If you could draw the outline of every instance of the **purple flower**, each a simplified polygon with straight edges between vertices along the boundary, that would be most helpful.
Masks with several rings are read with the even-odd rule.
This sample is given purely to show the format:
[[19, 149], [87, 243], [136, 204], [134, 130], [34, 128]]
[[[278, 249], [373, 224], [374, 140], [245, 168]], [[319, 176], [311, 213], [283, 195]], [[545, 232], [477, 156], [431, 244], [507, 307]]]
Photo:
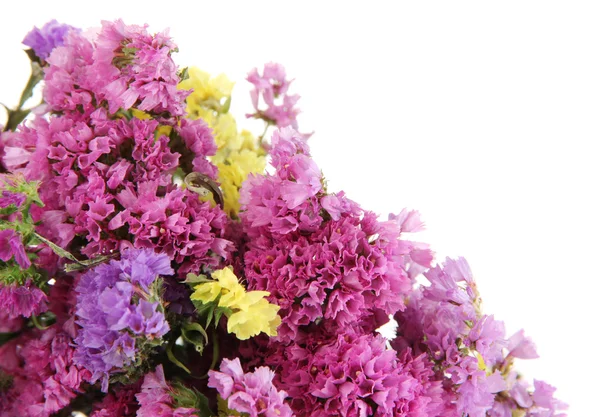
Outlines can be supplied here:
[[22, 269], [27, 269], [32, 265], [27, 255], [19, 234], [12, 229], [6, 229], [4, 230], [0, 230], [0, 260], [7, 262], [14, 257], [15, 260]]
[[26, 200], [26, 195], [21, 193], [17, 193], [4, 190], [0, 197], [0, 208], [6, 208], [13, 205], [17, 208], [21, 207]]
[[141, 353], [137, 342], [145, 340], [158, 340], [170, 330], [159, 301], [150, 301], [158, 298], [159, 288], [151, 288], [160, 275], [169, 275], [174, 274], [168, 256], [157, 254], [150, 250], [132, 250], [124, 252], [121, 260], [101, 265], [83, 275], [76, 288], [77, 298], [76, 314], [81, 328], [75, 340], [77, 347], [75, 355], [75, 362], [92, 372], [92, 383], [102, 378], [102, 388], [105, 393], [108, 388], [108, 379], [111, 374], [121, 372], [135, 361]]
[[227, 401], [229, 409], [255, 417], [261, 416], [270, 417], [292, 417], [293, 413], [289, 405], [284, 402], [287, 392], [278, 390], [273, 384], [274, 372], [266, 367], [260, 367], [251, 373], [244, 373], [238, 358], [233, 360], [223, 359], [220, 368], [220, 372], [209, 370], [209, 387], [216, 388], [222, 398]]
[[32, 48], [37, 56], [43, 60], [46, 60], [54, 48], [63, 45], [66, 34], [71, 30], [80, 31], [77, 29], [68, 25], [59, 23], [53, 19], [45, 24], [41, 29], [36, 27], [27, 34], [23, 40], [22, 43]]
[[34, 285], [31, 280], [29, 280], [23, 285], [10, 284], [8, 285], [0, 284], [0, 304], [10, 319], [15, 319], [21, 316], [26, 317], [30, 317], [33, 315], [38, 315], [48, 309], [47, 305], [48, 301], [46, 294]]
[[511, 356], [516, 358], [527, 359], [534, 359], [540, 357], [537, 353], [535, 345], [532, 340], [524, 335], [524, 331], [521, 329], [516, 333], [508, 339], [508, 347], [509, 352], [507, 356]]

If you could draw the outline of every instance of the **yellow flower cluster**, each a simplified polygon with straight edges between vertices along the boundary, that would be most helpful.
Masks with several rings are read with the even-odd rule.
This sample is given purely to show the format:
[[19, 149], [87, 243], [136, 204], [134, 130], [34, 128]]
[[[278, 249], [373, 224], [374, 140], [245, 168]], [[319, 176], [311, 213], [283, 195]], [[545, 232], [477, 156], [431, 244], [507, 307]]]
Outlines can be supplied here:
[[229, 309], [233, 312], [228, 316], [228, 332], [233, 333], [242, 341], [263, 332], [270, 336], [276, 336], [281, 319], [278, 314], [280, 307], [269, 303], [264, 297], [268, 296], [270, 292], [262, 291], [252, 291], [246, 292], [245, 288], [239, 283], [231, 268], [225, 268], [212, 273], [212, 277], [217, 281], [204, 282], [196, 286], [194, 293], [190, 296], [191, 300], [199, 301], [205, 304], [215, 301], [220, 296], [217, 307], [224, 307]]
[[194, 90], [187, 98], [187, 110], [191, 118], [202, 118], [212, 128], [217, 146], [217, 153], [212, 159], [219, 171], [219, 180], [224, 197], [224, 209], [233, 218], [237, 218], [239, 210], [239, 190], [243, 182], [250, 173], [262, 173], [266, 165], [265, 153], [255, 137], [249, 132], [245, 130], [238, 132], [237, 124], [234, 118], [229, 112], [229, 104], [231, 100], [231, 93], [234, 83], [228, 80], [224, 74], [212, 78], [208, 73], [192, 67], [188, 71], [189, 78], [179, 83], [179, 88]]

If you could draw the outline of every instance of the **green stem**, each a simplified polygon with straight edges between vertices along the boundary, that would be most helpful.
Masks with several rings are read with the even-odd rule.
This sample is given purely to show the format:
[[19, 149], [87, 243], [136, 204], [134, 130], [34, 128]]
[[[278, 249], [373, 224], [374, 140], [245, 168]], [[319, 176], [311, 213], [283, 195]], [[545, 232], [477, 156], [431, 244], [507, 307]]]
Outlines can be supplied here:
[[45, 326], [40, 323], [36, 315], [32, 315], [31, 318], [34, 325], [38, 330], [46, 330], [51, 326]]
[[[220, 350], [219, 349], [219, 345], [218, 338], [215, 330], [212, 332], [213, 340], [213, 355], [211, 363], [209, 370], [214, 370], [217, 364], [219, 357]], [[200, 379], [204, 379], [208, 378], [209, 374], [209, 372], [206, 373], [206, 374], [199, 378]]]

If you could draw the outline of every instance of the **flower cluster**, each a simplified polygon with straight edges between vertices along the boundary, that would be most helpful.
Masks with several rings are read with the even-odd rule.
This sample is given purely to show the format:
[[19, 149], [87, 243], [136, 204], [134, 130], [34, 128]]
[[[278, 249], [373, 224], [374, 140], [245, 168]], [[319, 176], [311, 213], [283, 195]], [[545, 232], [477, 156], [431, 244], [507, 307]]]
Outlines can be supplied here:
[[[106, 21], [96, 30], [85, 31], [52, 21], [25, 36], [32, 72], [16, 109], [10, 109], [0, 136], [0, 326], [0, 416], [45, 417], [82, 412], [93, 417], [204, 417], [240, 415], [255, 417], [329, 416], [564, 417], [565, 404], [554, 398], [555, 388], [535, 379], [532, 386], [515, 369], [515, 360], [537, 358], [534, 344], [520, 331], [507, 339], [503, 323], [482, 311], [481, 299], [466, 260], [461, 258], [436, 265], [431, 247], [407, 237], [424, 229], [417, 211], [405, 210], [382, 219], [341, 192], [328, 191], [323, 173], [311, 157], [307, 134], [298, 133], [298, 96], [289, 93], [291, 82], [281, 64], [269, 63], [248, 73], [253, 111], [246, 116], [265, 122], [260, 135], [239, 129], [231, 109], [233, 83], [225, 75], [213, 76], [195, 67], [179, 69], [173, 57], [178, 48], [166, 31], [152, 35], [146, 27]], [[41, 79], [43, 102], [32, 110], [23, 107]], [[388, 341], [378, 331], [393, 317], [399, 326], [396, 336]]]
[[546, 385], [538, 392], [537, 401], [535, 392], [544, 384], [536, 381], [536, 390], [529, 395], [527, 382], [519, 376], [512, 366], [515, 358], [532, 359], [537, 357], [536, 349], [531, 340], [524, 335], [522, 330], [506, 340], [504, 324], [491, 316], [482, 314], [480, 310], [481, 300], [467, 262], [462, 257], [456, 260], [447, 259], [443, 265], [428, 270], [424, 275], [431, 284], [427, 287], [420, 287], [412, 295], [406, 311], [395, 316], [399, 325], [397, 338], [392, 341], [392, 346], [399, 352], [411, 348], [418, 352], [424, 352], [435, 365], [439, 372], [436, 377], [444, 386], [445, 407], [456, 415], [483, 416], [490, 414], [497, 416], [511, 416], [514, 411], [525, 410], [533, 415], [558, 415], [563, 405], [552, 398], [553, 389]]
[[[173, 186], [173, 176], [179, 167], [186, 173], [194, 171], [216, 178], [217, 168], [206, 158], [217, 150], [209, 128], [203, 120], [179, 120], [184, 111], [187, 91], [178, 89], [179, 75], [170, 54], [177, 48], [165, 34], [149, 35], [143, 27], [127, 26], [119, 22], [105, 22], [94, 44], [77, 31], [69, 31], [62, 46], [54, 47], [45, 70], [44, 99], [53, 115], [48, 119], [40, 117], [9, 136], [5, 149], [4, 164], [10, 170], [22, 170], [27, 178], [41, 182], [41, 198], [47, 207], [34, 214], [41, 223], [40, 232], [66, 249], [77, 239], [78, 243], [73, 250], [89, 257], [108, 254], [129, 247], [143, 248], [158, 247], [181, 265], [177, 272], [182, 276], [206, 263], [215, 266], [230, 255], [234, 245], [224, 237], [228, 219], [222, 210], [198, 199], [198, 194]], [[79, 238], [86, 239], [82, 246]]]
[[195, 287], [195, 291], [190, 298], [203, 304], [215, 302], [217, 307], [227, 310], [227, 328], [229, 333], [233, 333], [241, 340], [245, 340], [262, 332], [270, 336], [276, 336], [278, 327], [282, 320], [277, 314], [280, 307], [269, 303], [264, 297], [270, 294], [265, 291], [246, 291], [230, 268], [226, 268], [212, 273], [212, 277], [218, 281], [203, 282]]
[[171, 417], [191, 417], [196, 416], [196, 409], [189, 407], [178, 407], [173, 396], [173, 388], [167, 384], [162, 366], [159, 365], [156, 370], [145, 375], [143, 381], [140, 392], [136, 396], [137, 401], [140, 406], [136, 414], [137, 417], [152, 417], [156, 416]]
[[216, 154], [210, 158], [216, 165], [218, 169], [218, 177], [224, 197], [224, 210], [233, 218], [237, 218], [240, 206], [239, 199], [239, 190], [249, 174], [254, 173], [260, 174], [264, 171], [266, 162], [263, 148], [249, 131], [245, 130], [238, 132], [237, 123], [229, 111], [233, 84], [223, 73], [215, 78], [195, 67], [189, 69], [187, 78], [178, 85], [182, 89], [193, 89], [187, 100], [187, 109], [191, 117], [204, 119], [213, 131], [217, 149]]
[[46, 331], [20, 337], [0, 346], [0, 379], [9, 378], [8, 390], [0, 396], [0, 411], [2, 416], [13, 417], [33, 416], [48, 417], [69, 404], [79, 393], [83, 392], [83, 383], [89, 380], [91, 374], [84, 368], [76, 364], [74, 358], [74, 350], [70, 343], [71, 337], [55, 325]]
[[53, 49], [64, 44], [64, 39], [68, 32], [73, 31], [78, 31], [77, 29], [68, 25], [61, 24], [55, 20], [51, 20], [40, 28], [35, 27], [31, 32], [29, 32], [23, 40], [23, 44], [32, 48], [36, 55], [38, 57], [43, 60], [47, 59]]
[[[288, 90], [293, 80], [286, 79], [286, 73], [284, 67], [279, 64], [273, 63], [266, 63], [262, 75], [261, 75], [255, 67], [248, 75], [247, 80], [253, 84], [254, 88], [251, 92], [252, 103], [255, 109], [255, 113], [246, 115], [248, 117], [264, 119], [267, 123], [275, 125], [280, 128], [290, 126], [297, 130], [298, 125], [296, 120], [299, 110], [294, 107], [300, 98], [300, 95], [292, 95], [288, 94]], [[263, 102], [266, 108], [261, 109]]]
[[274, 175], [251, 176], [242, 189], [242, 220], [251, 239], [245, 257], [245, 272], [250, 289], [269, 291], [272, 300], [281, 306], [282, 326], [278, 338], [286, 343], [295, 339], [303, 327], [323, 320], [341, 329], [352, 323], [362, 322], [372, 332], [387, 316], [403, 309], [403, 296], [410, 293], [414, 266], [426, 266], [431, 260], [431, 252], [424, 246], [398, 239], [401, 232], [417, 230], [408, 223], [420, 224], [414, 213], [405, 212], [385, 222], [378, 221], [376, 215], [362, 209], [343, 194], [326, 194], [321, 173], [310, 156], [306, 139], [289, 128], [273, 134], [271, 157], [276, 171]]
[[286, 391], [277, 390], [273, 384], [274, 372], [266, 367], [261, 367], [250, 373], [244, 373], [239, 358], [233, 360], [223, 359], [220, 368], [220, 372], [210, 371], [208, 385], [217, 390], [221, 398], [227, 401], [227, 409], [254, 417], [264, 416], [293, 417], [290, 406], [283, 402], [287, 396]]
[[161, 339], [169, 330], [169, 326], [165, 319], [158, 291], [161, 285], [159, 276], [173, 274], [169, 259], [166, 255], [159, 255], [149, 250], [130, 250], [123, 253], [121, 260], [101, 265], [83, 275], [75, 290], [77, 294], [77, 311], [78, 323], [82, 328], [75, 340], [77, 347], [74, 359], [92, 373], [91, 382], [101, 379], [103, 391], [107, 392], [110, 375], [127, 372], [127, 368], [139, 364], [145, 354], [146, 345], [154, 346], [161, 343]]

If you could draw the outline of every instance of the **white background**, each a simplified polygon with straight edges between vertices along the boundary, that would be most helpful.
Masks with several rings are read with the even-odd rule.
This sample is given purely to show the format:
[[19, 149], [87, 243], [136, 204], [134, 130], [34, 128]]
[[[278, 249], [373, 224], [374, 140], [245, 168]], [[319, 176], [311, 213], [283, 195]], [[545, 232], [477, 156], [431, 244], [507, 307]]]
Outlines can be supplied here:
[[[599, 415], [597, 403], [600, 376], [598, 333], [600, 221], [598, 144], [600, 125], [600, 11], [596, 2], [570, 1], [462, 1], [365, 3], [331, 2], [208, 2], [162, 1], [26, 2], [2, 4], [0, 102], [14, 105], [28, 74], [28, 62], [19, 43], [29, 29], [52, 18], [81, 27], [98, 26], [101, 19], [123, 18], [128, 23], [149, 23], [154, 32], [169, 27], [181, 51], [175, 58], [181, 66], [195, 65], [214, 73], [224, 72], [237, 81], [232, 109], [239, 118], [251, 110], [244, 78], [248, 70], [271, 60], [284, 64], [295, 81], [292, 90], [301, 94], [301, 128], [316, 132], [310, 142], [314, 156], [329, 180], [330, 190], [344, 190], [366, 208], [385, 214], [409, 207], [420, 210], [429, 229], [419, 237], [431, 243], [439, 257], [462, 255], [469, 260], [482, 293], [485, 311], [505, 321], [509, 333], [522, 327], [537, 343], [541, 359], [518, 363], [527, 377], [543, 379], [558, 387], [558, 396], [571, 404], [570, 416]], [[247, 121], [240, 123], [260, 133], [258, 126]]]

